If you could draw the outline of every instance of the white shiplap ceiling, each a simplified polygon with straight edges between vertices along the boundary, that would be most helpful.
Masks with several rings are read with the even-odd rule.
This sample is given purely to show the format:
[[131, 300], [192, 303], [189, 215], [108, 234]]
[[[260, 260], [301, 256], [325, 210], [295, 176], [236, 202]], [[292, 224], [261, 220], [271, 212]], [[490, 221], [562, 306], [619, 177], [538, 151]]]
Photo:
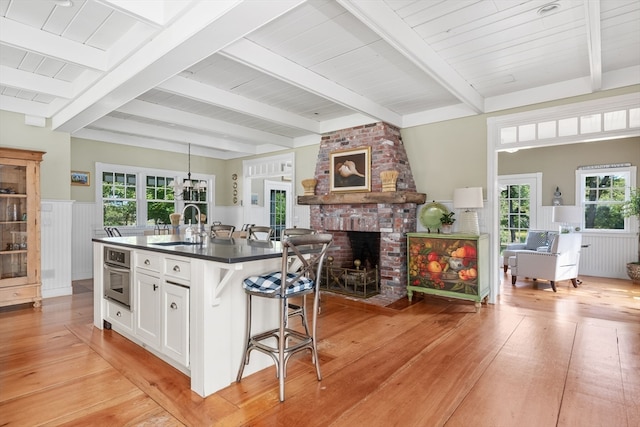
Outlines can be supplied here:
[[55, 0], [0, 0], [0, 109], [22, 113], [29, 124], [51, 119], [51, 127], [77, 137], [184, 152], [190, 142], [196, 154], [229, 159], [317, 143], [322, 133], [381, 120], [402, 128], [494, 111], [640, 83], [640, 0], [560, 0], [554, 1], [474, 0], [218, 0], [198, 1], [72, 0], [68, 7]]

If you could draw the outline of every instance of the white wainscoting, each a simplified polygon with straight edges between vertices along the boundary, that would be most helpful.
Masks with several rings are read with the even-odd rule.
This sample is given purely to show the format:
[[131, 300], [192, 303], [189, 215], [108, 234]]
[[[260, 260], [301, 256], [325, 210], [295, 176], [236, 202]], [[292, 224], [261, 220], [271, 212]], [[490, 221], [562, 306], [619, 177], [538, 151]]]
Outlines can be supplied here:
[[637, 235], [598, 235], [583, 233], [583, 245], [589, 245], [582, 249], [580, 261], [580, 274], [604, 277], [628, 279], [626, 271], [626, 263], [638, 260], [637, 255], [638, 239]]
[[72, 274], [73, 280], [79, 280], [88, 279], [93, 277], [93, 250], [92, 239], [95, 235], [96, 224], [95, 223], [95, 203], [91, 202], [76, 202], [73, 206], [73, 222], [72, 243]]
[[42, 296], [46, 298], [72, 294], [72, 239], [68, 238], [72, 235], [72, 211], [73, 201], [65, 200], [41, 200], [41, 262]]

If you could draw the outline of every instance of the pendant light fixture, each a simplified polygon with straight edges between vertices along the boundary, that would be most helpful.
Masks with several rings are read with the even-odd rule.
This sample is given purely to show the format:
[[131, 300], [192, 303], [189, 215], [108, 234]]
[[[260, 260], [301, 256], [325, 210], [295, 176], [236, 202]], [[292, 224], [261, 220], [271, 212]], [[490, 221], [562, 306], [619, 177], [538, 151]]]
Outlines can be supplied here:
[[176, 176], [171, 184], [174, 192], [174, 196], [177, 200], [192, 201], [202, 201], [206, 200], [207, 182], [203, 180], [201, 181], [191, 179], [191, 144], [188, 144], [188, 171], [187, 178], [181, 181]]

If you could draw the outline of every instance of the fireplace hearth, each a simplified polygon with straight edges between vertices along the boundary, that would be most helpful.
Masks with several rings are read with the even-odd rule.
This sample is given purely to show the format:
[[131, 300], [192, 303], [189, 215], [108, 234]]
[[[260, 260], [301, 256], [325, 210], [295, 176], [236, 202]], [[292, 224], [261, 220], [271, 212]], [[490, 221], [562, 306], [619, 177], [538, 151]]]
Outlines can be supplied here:
[[[321, 141], [315, 173], [317, 183], [314, 195], [298, 196], [298, 204], [310, 204], [310, 223], [312, 228], [334, 234], [334, 242], [329, 253], [338, 268], [354, 268], [348, 232], [373, 233], [377, 236], [379, 289], [381, 294], [387, 297], [399, 298], [406, 295], [407, 265], [406, 233], [417, 231], [417, 205], [425, 202], [427, 194], [417, 193], [407, 155], [402, 142], [399, 129], [385, 123], [376, 123], [324, 134]], [[329, 191], [329, 158], [333, 151], [371, 146], [371, 192], [346, 193]], [[381, 171], [398, 170], [395, 192], [382, 192]], [[373, 252], [370, 244], [363, 251]], [[363, 261], [371, 265], [376, 261]]]

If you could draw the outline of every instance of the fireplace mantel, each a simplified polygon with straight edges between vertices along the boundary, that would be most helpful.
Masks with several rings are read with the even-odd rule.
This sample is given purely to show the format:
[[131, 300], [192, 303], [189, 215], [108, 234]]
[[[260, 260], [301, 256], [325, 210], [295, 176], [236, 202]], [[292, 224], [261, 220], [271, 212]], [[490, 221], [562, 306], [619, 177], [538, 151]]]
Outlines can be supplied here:
[[373, 192], [351, 193], [335, 193], [324, 195], [318, 195], [298, 196], [298, 205], [328, 205], [351, 204], [404, 204], [408, 203], [423, 204], [426, 200], [426, 193], [421, 193], [400, 191], [398, 192]]

